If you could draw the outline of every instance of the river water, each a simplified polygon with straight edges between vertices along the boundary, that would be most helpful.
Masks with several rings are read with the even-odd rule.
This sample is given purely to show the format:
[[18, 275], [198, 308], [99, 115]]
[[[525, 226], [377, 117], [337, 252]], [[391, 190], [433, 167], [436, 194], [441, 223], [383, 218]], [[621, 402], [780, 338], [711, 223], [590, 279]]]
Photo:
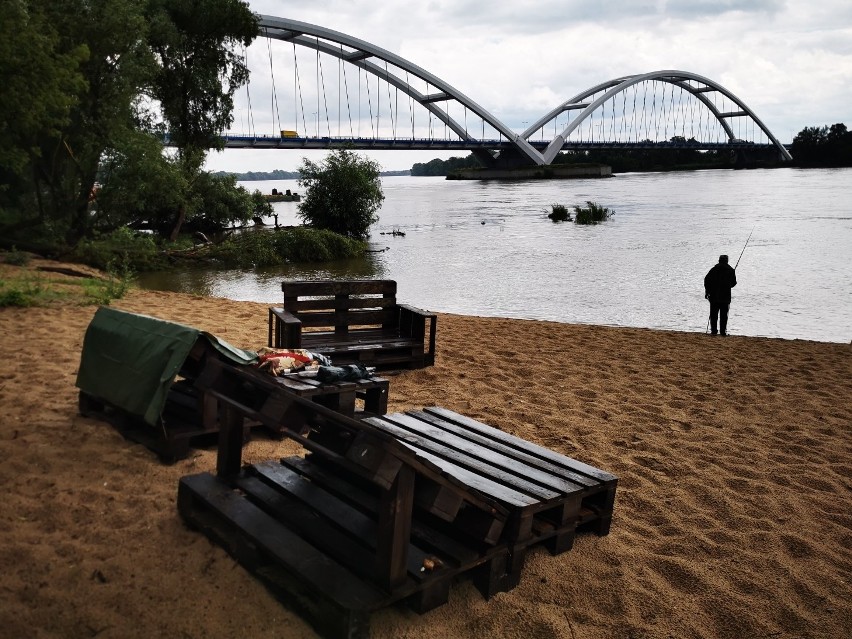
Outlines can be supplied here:
[[[249, 271], [202, 269], [187, 272], [146, 274], [139, 279], [142, 287], [273, 303], [280, 302], [282, 279], [347, 278], [384, 278], [398, 280], [400, 301], [438, 312], [705, 332], [709, 307], [703, 296], [703, 277], [722, 253], [728, 254], [732, 265], [739, 261], [728, 328], [731, 334], [850, 343], [852, 336], [852, 207], [849, 203], [852, 169], [779, 169], [620, 174], [608, 179], [545, 181], [448, 181], [437, 177], [383, 177], [385, 200], [370, 239], [375, 252], [360, 260]], [[550, 204], [580, 205], [590, 200], [615, 211], [611, 220], [593, 227], [549, 221]], [[243, 182], [249, 190], [299, 190], [296, 181]], [[275, 208], [281, 225], [299, 223], [296, 203], [276, 203]]]

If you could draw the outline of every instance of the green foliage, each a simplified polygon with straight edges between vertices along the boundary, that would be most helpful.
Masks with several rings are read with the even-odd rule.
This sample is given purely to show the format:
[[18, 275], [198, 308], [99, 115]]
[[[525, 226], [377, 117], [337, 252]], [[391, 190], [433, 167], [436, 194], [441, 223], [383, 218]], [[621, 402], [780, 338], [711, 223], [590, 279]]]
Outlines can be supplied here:
[[26, 276], [7, 281], [0, 280], [0, 307], [27, 307], [44, 305], [62, 296], [61, 294], [49, 287], [41, 276]]
[[271, 203], [260, 190], [256, 189], [251, 195], [252, 209], [252, 216], [267, 217], [273, 215], [274, 209]]
[[211, 232], [224, 229], [233, 224], [242, 224], [250, 221], [254, 213], [255, 205], [252, 195], [243, 187], [237, 184], [234, 176], [216, 176], [209, 172], [201, 172], [192, 185], [195, 203], [192, 215], [187, 216], [187, 225], [190, 229]]
[[4, 255], [3, 260], [6, 264], [17, 266], [24, 266], [29, 263], [30, 257], [28, 253], [19, 251], [14, 247]]
[[106, 279], [88, 278], [83, 281], [83, 287], [88, 302], [99, 305], [109, 305], [112, 300], [121, 298], [130, 290], [134, 276], [132, 268], [125, 262], [112, 261], [106, 266]]
[[233, 93], [248, 81], [249, 71], [242, 54], [242, 48], [248, 46], [258, 34], [258, 20], [246, 3], [239, 0], [196, 0], [190, 3], [171, 0], [149, 0], [145, 9], [149, 24], [148, 43], [160, 63], [151, 83], [152, 96], [159, 102], [172, 139], [181, 151], [192, 147], [202, 149], [222, 146], [218, 135], [233, 122]]
[[574, 206], [575, 215], [574, 220], [576, 224], [596, 224], [610, 218], [615, 213], [606, 208], [601, 206], [591, 201], [587, 201], [585, 208], [578, 205]]
[[566, 206], [561, 204], [551, 204], [551, 212], [548, 216], [552, 221], [556, 222], [567, 221], [571, 221], [570, 215]]
[[273, 230], [249, 230], [231, 235], [228, 239], [217, 245], [205, 247], [202, 252], [205, 257], [215, 260], [226, 266], [237, 268], [245, 268], [279, 266], [287, 263], [302, 262], [318, 262], [355, 257], [363, 253], [365, 246], [363, 242], [344, 237], [331, 231], [301, 227], [292, 227]]
[[[195, 184], [208, 147], [217, 144], [219, 132], [232, 121], [233, 92], [246, 81], [249, 73], [242, 60], [242, 48], [257, 36], [257, 18], [242, 0], [147, 0], [141, 3], [124, 0], [16, 0], [0, 3], [0, 73], [5, 81], [0, 97], [0, 127], [5, 141], [0, 151], [0, 235], [33, 245], [50, 236], [73, 246], [79, 239], [114, 229], [134, 219], [168, 221], [172, 231], [177, 231], [186, 217], [195, 214], [201, 204]], [[163, 146], [142, 133], [154, 131], [156, 121], [164, 122], [180, 150], [176, 160], [162, 159]], [[101, 202], [92, 202], [96, 181], [100, 182]]]
[[162, 268], [165, 262], [162, 254], [151, 235], [138, 233], [126, 227], [121, 227], [110, 233], [81, 241], [74, 250], [72, 257], [76, 260], [107, 271], [111, 268], [116, 269], [116, 265], [120, 265], [119, 271], [133, 269], [138, 271]]
[[380, 168], [376, 162], [361, 157], [349, 149], [339, 149], [333, 151], [318, 165], [305, 158], [299, 169], [300, 175], [299, 184], [307, 191], [299, 207], [299, 215], [307, 225], [320, 229], [326, 229], [353, 239], [365, 240], [369, 234], [369, 227], [378, 220], [376, 212], [384, 199], [381, 185]]
[[112, 147], [105, 152], [99, 176], [102, 186], [97, 193], [94, 209], [93, 228], [100, 230], [109, 230], [129, 223], [156, 230], [162, 235], [167, 235], [173, 227], [179, 208], [186, 205], [186, 194], [190, 188], [177, 162], [164, 154], [161, 141], [155, 136], [144, 131], [134, 130], [119, 136]]
[[482, 165], [473, 153], [464, 158], [456, 157], [452, 157], [447, 160], [434, 159], [426, 163], [416, 163], [412, 166], [411, 173], [412, 176], [445, 176], [454, 171], [465, 168], [481, 168]]
[[793, 140], [791, 148], [791, 154], [796, 165], [805, 167], [812, 166], [852, 166], [852, 132], [849, 132], [844, 123], [838, 123], [828, 127], [807, 127], [797, 134]]

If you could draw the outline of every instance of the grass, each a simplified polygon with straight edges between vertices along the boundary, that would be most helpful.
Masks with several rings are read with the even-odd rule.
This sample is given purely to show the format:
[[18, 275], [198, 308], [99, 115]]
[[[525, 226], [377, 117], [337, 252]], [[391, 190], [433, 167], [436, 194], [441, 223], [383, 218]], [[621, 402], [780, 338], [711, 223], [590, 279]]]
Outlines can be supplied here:
[[22, 266], [13, 265], [4, 260], [0, 272], [0, 308], [13, 307], [23, 308], [32, 307], [47, 307], [59, 304], [90, 305], [108, 305], [114, 300], [122, 297], [130, 290], [133, 274], [127, 267], [111, 265], [101, 277], [78, 277], [57, 273], [37, 270], [37, 266], [28, 263]]

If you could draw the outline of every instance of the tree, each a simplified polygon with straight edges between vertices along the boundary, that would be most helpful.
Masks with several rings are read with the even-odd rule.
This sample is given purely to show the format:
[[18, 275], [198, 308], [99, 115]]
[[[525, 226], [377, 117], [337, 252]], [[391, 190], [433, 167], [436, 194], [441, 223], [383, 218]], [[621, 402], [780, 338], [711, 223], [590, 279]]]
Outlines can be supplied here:
[[[152, 97], [159, 102], [171, 142], [178, 150], [178, 163], [190, 188], [198, 180], [207, 150], [221, 147], [221, 133], [233, 120], [233, 93], [248, 81], [249, 71], [238, 49], [249, 45], [258, 34], [258, 20], [246, 3], [239, 0], [149, 0], [147, 8], [149, 27], [148, 43], [156, 58], [158, 66], [150, 89]], [[181, 206], [176, 213], [170, 238], [175, 239], [190, 212], [187, 206]]]
[[304, 158], [299, 169], [300, 174], [299, 185], [305, 189], [305, 195], [298, 209], [299, 215], [308, 226], [325, 229], [354, 239], [365, 240], [369, 235], [369, 227], [379, 219], [376, 213], [384, 199], [380, 176], [380, 166], [374, 161], [361, 157], [349, 149], [339, 149], [331, 152], [320, 165]]
[[60, 35], [41, 5], [23, 0], [11, 0], [0, 3], [0, 76], [4, 79], [0, 94], [0, 134], [4, 143], [0, 146], [0, 210], [6, 213], [0, 225], [0, 235], [8, 236], [15, 230], [45, 223], [45, 213], [35, 186], [37, 179], [37, 165], [42, 154], [42, 141], [48, 138], [59, 140], [61, 130], [68, 125], [72, 110], [78, 102], [78, 95], [85, 90], [85, 82], [79, 68], [89, 54], [87, 47], [81, 45], [60, 47]]
[[66, 239], [71, 245], [90, 232], [89, 204], [103, 155], [117, 139], [137, 127], [137, 97], [152, 71], [152, 58], [145, 41], [146, 25], [138, 2], [130, 0], [66, 0], [59, 3], [48, 0], [30, 0], [33, 5], [44, 5], [46, 14], [60, 32], [59, 49], [84, 46], [88, 49], [89, 57], [79, 66], [86, 88], [79, 93], [68, 124], [59, 137], [49, 136], [42, 139], [42, 151], [38, 168], [38, 177], [48, 195], [54, 214], [66, 224]]

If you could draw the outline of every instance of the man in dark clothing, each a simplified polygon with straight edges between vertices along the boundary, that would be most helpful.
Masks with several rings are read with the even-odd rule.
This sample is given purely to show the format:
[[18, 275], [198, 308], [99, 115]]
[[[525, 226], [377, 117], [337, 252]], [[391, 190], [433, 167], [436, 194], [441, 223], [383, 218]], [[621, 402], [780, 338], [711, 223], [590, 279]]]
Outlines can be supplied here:
[[719, 331], [722, 336], [726, 336], [726, 331], [729, 307], [731, 300], [731, 290], [737, 283], [735, 271], [728, 263], [728, 255], [721, 255], [718, 263], [711, 268], [704, 279], [705, 297], [710, 303], [710, 322], [712, 335], [717, 335], [717, 320], [719, 325]]

